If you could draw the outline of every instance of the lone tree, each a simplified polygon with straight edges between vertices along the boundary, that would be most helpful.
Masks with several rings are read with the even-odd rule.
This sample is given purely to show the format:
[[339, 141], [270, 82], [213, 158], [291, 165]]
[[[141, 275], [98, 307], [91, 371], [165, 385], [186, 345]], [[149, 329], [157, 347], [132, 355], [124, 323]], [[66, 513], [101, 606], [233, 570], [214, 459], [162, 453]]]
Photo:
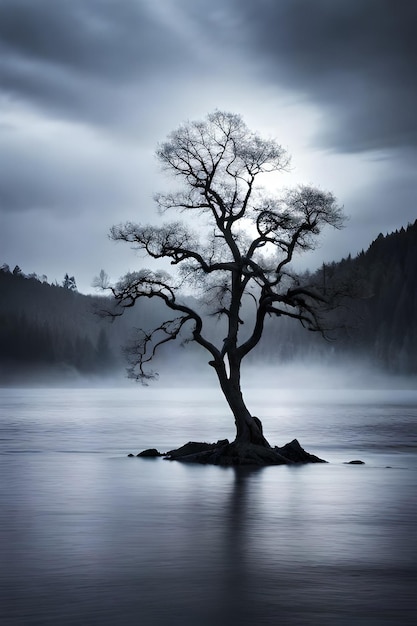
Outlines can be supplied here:
[[[290, 268], [295, 252], [313, 250], [315, 241], [324, 226], [342, 227], [343, 215], [332, 194], [309, 186], [301, 186], [278, 195], [267, 194], [261, 184], [267, 173], [271, 175], [288, 170], [289, 158], [285, 149], [274, 140], [265, 139], [248, 129], [240, 115], [215, 110], [204, 121], [190, 122], [170, 134], [157, 150], [157, 156], [163, 167], [182, 183], [181, 188], [173, 193], [159, 194], [154, 198], [161, 212], [173, 210], [192, 216], [198, 232], [190, 226], [191, 220], [169, 222], [162, 226], [142, 225], [130, 222], [112, 227], [111, 238], [116, 241], [125, 241], [155, 259], [167, 259], [179, 269], [174, 278], [164, 271], [143, 270], [126, 274], [112, 289], [121, 312], [143, 298], [158, 298], [174, 313], [154, 330], [141, 331], [137, 342], [130, 352], [130, 377], [143, 380], [154, 376], [146, 368], [158, 349], [164, 344], [177, 338], [185, 327], [189, 328], [190, 338], [210, 354], [209, 365], [214, 368], [221, 389], [233, 414], [236, 427], [236, 440], [222, 453], [238, 463], [254, 458], [266, 463], [280, 462], [277, 448], [272, 448], [264, 436], [260, 420], [251, 414], [244, 401], [241, 386], [241, 363], [260, 341], [266, 317], [288, 316], [297, 320], [308, 330], [325, 332], [323, 313], [329, 303], [323, 289], [305, 283]], [[208, 316], [215, 315], [223, 322], [224, 333], [220, 342], [212, 339], [208, 331]], [[205, 293], [204, 306], [193, 306], [184, 295], [184, 285]], [[249, 298], [252, 302], [250, 319], [242, 318], [243, 305]]]

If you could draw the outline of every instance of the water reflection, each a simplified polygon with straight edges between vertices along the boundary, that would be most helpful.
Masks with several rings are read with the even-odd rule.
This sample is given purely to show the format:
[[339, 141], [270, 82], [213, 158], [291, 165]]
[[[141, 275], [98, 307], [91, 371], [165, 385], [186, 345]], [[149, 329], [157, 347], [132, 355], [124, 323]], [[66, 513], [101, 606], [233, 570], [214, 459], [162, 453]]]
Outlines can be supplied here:
[[3, 494], [3, 559], [1, 565], [2, 623], [13, 626], [43, 624], [116, 624], [128, 621], [146, 626], [157, 626], [168, 623], [186, 626], [275, 624], [278, 618], [283, 624], [370, 624], [395, 626], [414, 624], [416, 571], [415, 505], [415, 480], [413, 473], [368, 468], [340, 467], [269, 468], [255, 471], [186, 466], [157, 460], [154, 464], [136, 459], [107, 459], [84, 455], [62, 455], [52, 474], [50, 460], [37, 454], [22, 464], [9, 462], [1, 467], [7, 482], [13, 473], [13, 502]]
[[216, 603], [219, 613], [216, 620], [224, 620], [220, 623], [257, 623], [256, 617], [253, 613], [253, 604], [250, 599], [251, 592], [254, 582], [251, 576], [251, 568], [248, 551], [249, 544], [248, 529], [249, 524], [248, 515], [249, 480], [251, 475], [261, 471], [247, 468], [238, 468], [229, 470], [234, 476], [233, 482], [224, 518], [224, 530], [221, 545], [223, 567], [222, 572], [222, 579], [219, 585], [219, 598]]

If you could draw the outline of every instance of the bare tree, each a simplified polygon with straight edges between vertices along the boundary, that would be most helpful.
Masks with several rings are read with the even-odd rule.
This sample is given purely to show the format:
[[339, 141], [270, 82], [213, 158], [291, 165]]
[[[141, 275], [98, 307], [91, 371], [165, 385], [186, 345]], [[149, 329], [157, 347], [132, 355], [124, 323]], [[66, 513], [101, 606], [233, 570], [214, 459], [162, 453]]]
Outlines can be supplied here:
[[[272, 175], [288, 170], [289, 158], [285, 149], [274, 140], [264, 139], [248, 129], [239, 115], [216, 111], [203, 121], [187, 123], [174, 132], [158, 147], [157, 156], [165, 169], [175, 175], [182, 185], [176, 192], [156, 195], [156, 202], [162, 213], [172, 209], [198, 218], [198, 232], [179, 220], [158, 227], [131, 223], [114, 226], [110, 234], [114, 240], [127, 242], [155, 259], [166, 259], [179, 268], [174, 279], [164, 271], [143, 270], [128, 274], [112, 288], [119, 307], [132, 307], [139, 298], [159, 298], [174, 314], [152, 331], [142, 331], [141, 339], [130, 352], [132, 378], [145, 379], [153, 375], [145, 369], [160, 346], [177, 338], [185, 327], [190, 327], [191, 339], [208, 352], [222, 391], [234, 416], [237, 431], [234, 446], [243, 452], [252, 446], [270, 449], [258, 418], [252, 416], [244, 401], [241, 388], [241, 367], [243, 359], [259, 344], [267, 316], [293, 318], [310, 330], [325, 332], [323, 312], [329, 304], [324, 290], [305, 283], [289, 268], [296, 252], [312, 250], [323, 226], [342, 227], [343, 215], [332, 194], [305, 185], [276, 195], [267, 194], [261, 184], [267, 174]], [[221, 343], [214, 341], [207, 332], [207, 314], [217, 316], [225, 329]], [[185, 285], [205, 293], [205, 308], [191, 306], [184, 295]], [[242, 318], [243, 304], [249, 297], [252, 302], [252, 317]]]

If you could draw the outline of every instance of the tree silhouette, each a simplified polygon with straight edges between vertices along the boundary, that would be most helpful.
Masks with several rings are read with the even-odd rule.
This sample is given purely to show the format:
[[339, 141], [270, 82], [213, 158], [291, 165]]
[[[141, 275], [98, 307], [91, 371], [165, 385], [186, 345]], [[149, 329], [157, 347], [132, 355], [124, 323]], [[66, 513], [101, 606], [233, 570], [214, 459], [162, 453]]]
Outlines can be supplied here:
[[[189, 338], [208, 352], [221, 389], [233, 414], [236, 427], [235, 451], [244, 456], [250, 446], [270, 450], [259, 419], [252, 416], [244, 401], [241, 388], [241, 366], [244, 359], [260, 342], [266, 316], [294, 318], [311, 331], [326, 332], [323, 313], [328, 307], [330, 293], [324, 294], [323, 286], [306, 283], [291, 269], [294, 254], [314, 249], [316, 239], [324, 226], [342, 227], [343, 215], [332, 194], [309, 186], [302, 186], [276, 194], [267, 193], [262, 187], [266, 176], [286, 171], [289, 164], [288, 154], [275, 140], [265, 139], [249, 130], [239, 115], [217, 111], [202, 121], [187, 123], [174, 132], [158, 147], [157, 156], [164, 169], [173, 174], [182, 185], [178, 191], [154, 196], [160, 211], [174, 210], [192, 216], [193, 222], [172, 221], [161, 226], [127, 223], [114, 226], [111, 230], [113, 240], [127, 242], [154, 259], [167, 259], [179, 270], [173, 278], [167, 272], [144, 269], [126, 274], [112, 289], [120, 314], [142, 298], [159, 298], [173, 314], [155, 329], [140, 331], [138, 339], [129, 351], [131, 377], [146, 380], [155, 374], [145, 368], [162, 345], [175, 339], [189, 329]], [[223, 340], [217, 343], [206, 332], [207, 316], [217, 316], [224, 329]], [[184, 286], [204, 296], [204, 306], [191, 306], [184, 295]], [[244, 307], [250, 314], [243, 319], [243, 303], [252, 304]]]
[[68, 289], [73, 291], [77, 291], [76, 281], [75, 280], [74, 276], [70, 276], [66, 273], [63, 280], [62, 285], [63, 288]]

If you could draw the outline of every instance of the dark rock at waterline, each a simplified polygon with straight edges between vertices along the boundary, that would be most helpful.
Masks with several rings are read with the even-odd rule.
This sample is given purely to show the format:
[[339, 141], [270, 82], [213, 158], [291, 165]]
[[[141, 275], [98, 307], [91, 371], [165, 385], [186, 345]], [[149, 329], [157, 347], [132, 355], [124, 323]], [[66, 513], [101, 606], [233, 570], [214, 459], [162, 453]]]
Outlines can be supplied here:
[[356, 460], [352, 460], [348, 462], [345, 462], [345, 464], [356, 465], [361, 465], [365, 464], [365, 462], [361, 460], [357, 459]]
[[207, 452], [213, 451], [217, 449], [221, 449], [230, 443], [226, 438], [225, 440], [220, 440], [216, 443], [194, 442], [189, 442], [185, 444], [178, 449], [172, 450], [166, 453], [165, 458], [169, 460], [188, 460], [188, 457], [201, 454]]
[[149, 449], [147, 449], [137, 454], [137, 457], [152, 458], [163, 456], [157, 449], [153, 448]]
[[277, 447], [273, 448], [252, 444], [244, 444], [223, 440], [213, 443], [190, 442], [175, 450], [171, 450], [165, 455], [165, 459], [191, 463], [210, 464], [224, 466], [256, 466], [260, 467], [270, 465], [289, 465], [309, 463], [326, 463], [326, 461], [305, 451], [296, 439], [281, 448]]
[[[209, 464], [223, 466], [255, 466], [259, 467], [271, 465], [292, 465], [310, 463], [326, 463], [328, 462], [304, 450], [296, 438], [282, 447], [275, 446], [274, 448], [248, 443], [244, 444], [236, 442], [229, 443], [226, 438], [215, 443], [197, 442], [190, 441], [179, 448], [163, 454], [154, 448], [144, 450], [135, 456], [143, 458], [154, 458], [163, 456], [167, 460], [173, 460], [190, 463]], [[352, 461], [353, 464], [364, 463], [360, 461]], [[134, 457], [130, 453], [128, 457]]]
[[282, 457], [295, 463], [326, 463], [326, 461], [320, 458], [315, 455], [309, 453], [302, 448], [297, 439], [296, 438], [282, 447], [275, 447], [275, 449]]

